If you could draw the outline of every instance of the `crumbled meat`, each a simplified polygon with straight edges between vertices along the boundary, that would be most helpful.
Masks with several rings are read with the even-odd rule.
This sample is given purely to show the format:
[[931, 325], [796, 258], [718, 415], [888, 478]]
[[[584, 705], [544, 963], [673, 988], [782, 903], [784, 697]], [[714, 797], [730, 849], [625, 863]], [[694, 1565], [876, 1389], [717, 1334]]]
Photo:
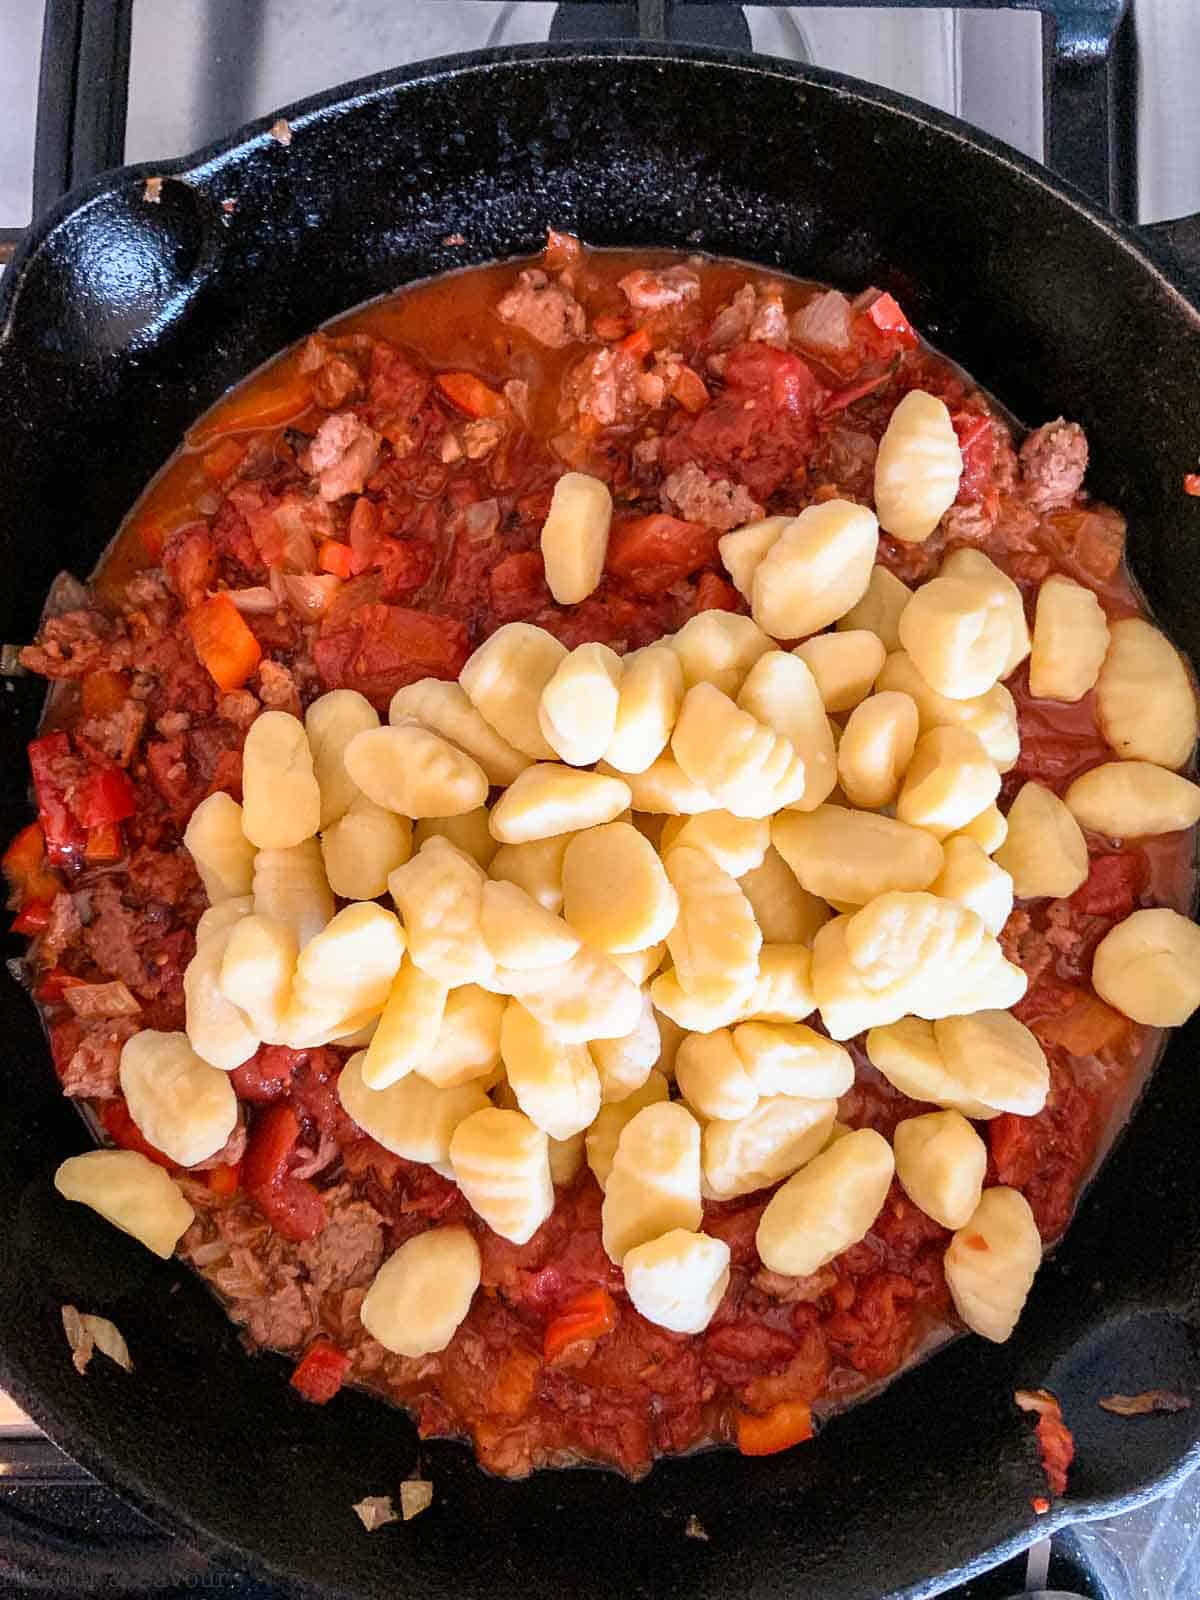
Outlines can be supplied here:
[[161, 629], [166, 627], [175, 611], [176, 603], [165, 575], [160, 570], [147, 570], [134, 575], [125, 586], [123, 601], [126, 614], [139, 614], [154, 628]]
[[164, 738], [170, 739], [190, 729], [192, 719], [190, 713], [183, 711], [170, 711], [155, 720], [155, 731]]
[[765, 293], [759, 298], [747, 335], [748, 340], [765, 343], [780, 349], [786, 348], [788, 343], [788, 320], [782, 299], [778, 294]]
[[190, 853], [182, 847], [176, 850], [160, 851], [143, 846], [134, 852], [129, 861], [127, 870], [130, 889], [140, 900], [158, 902], [171, 906], [178, 906], [199, 890], [199, 879]]
[[590, 353], [568, 371], [563, 380], [560, 414], [568, 421], [574, 413], [589, 418], [598, 427], [607, 427], [628, 422], [641, 411], [642, 404], [638, 391], [637, 379], [641, 374], [637, 365], [608, 347]]
[[143, 1002], [180, 993], [182, 970], [195, 948], [190, 930], [172, 927], [172, 915], [167, 905], [153, 900], [141, 908], [125, 904], [120, 881], [113, 875], [101, 879], [91, 891], [92, 919], [83, 932], [83, 942], [91, 958], [101, 970], [125, 983]]
[[541, 269], [525, 269], [519, 275], [516, 284], [502, 297], [497, 306], [497, 313], [502, 320], [519, 328], [542, 345], [557, 349], [583, 338], [586, 332], [585, 313], [568, 289], [560, 283], [554, 282]]
[[53, 679], [78, 678], [99, 668], [118, 670], [130, 664], [131, 646], [122, 626], [96, 610], [81, 609], [46, 617], [37, 641], [21, 650], [21, 664], [30, 671]]
[[661, 271], [638, 269], [621, 278], [618, 285], [635, 311], [653, 312], [696, 298], [700, 291], [699, 277], [690, 267], [679, 265]]
[[231, 1319], [243, 1325], [251, 1342], [281, 1350], [299, 1349], [310, 1339], [317, 1327], [318, 1297], [313, 1287], [301, 1278], [295, 1255], [296, 1247], [277, 1234], [244, 1195], [227, 1205], [214, 1205], [211, 1193], [203, 1183], [184, 1181], [184, 1191], [198, 1215], [180, 1242], [179, 1253], [199, 1268], [225, 1301]]
[[302, 372], [312, 373], [311, 390], [314, 401], [324, 409], [333, 410], [345, 404], [361, 387], [361, 376], [358, 368], [349, 356], [332, 348], [326, 335], [317, 334], [310, 337], [302, 352], [299, 365]]
[[1020, 466], [1027, 500], [1037, 511], [1047, 511], [1068, 505], [1080, 491], [1088, 463], [1088, 446], [1086, 437], [1080, 425], [1059, 419], [1038, 428], [1027, 437], [1020, 450]]
[[303, 1242], [297, 1248], [298, 1259], [307, 1270], [313, 1289], [319, 1295], [365, 1285], [373, 1278], [382, 1260], [384, 1248], [383, 1222], [378, 1212], [365, 1200], [355, 1199], [349, 1184], [326, 1191], [327, 1222], [322, 1231], [314, 1238]]
[[206, 525], [198, 522], [181, 527], [168, 536], [163, 553], [163, 567], [172, 588], [187, 608], [191, 608], [204, 599], [206, 593], [216, 582], [219, 569], [217, 553]]
[[827, 1268], [813, 1275], [793, 1276], [779, 1273], [760, 1267], [751, 1280], [753, 1287], [778, 1302], [786, 1304], [807, 1303], [815, 1302], [834, 1288], [837, 1282], [837, 1273]]
[[107, 1099], [116, 1096], [119, 1091], [119, 1071], [121, 1050], [124, 1042], [140, 1030], [141, 1022], [131, 1018], [116, 1018], [77, 1023], [78, 1037], [64, 1065], [59, 1068], [64, 1095], [74, 1098]]
[[258, 675], [258, 694], [264, 709], [286, 711], [297, 718], [301, 715], [300, 697], [291, 671], [286, 666], [265, 657], [260, 664]]
[[243, 689], [227, 693], [221, 696], [217, 706], [217, 714], [220, 719], [230, 723], [240, 729], [247, 729], [259, 714], [260, 704], [252, 692]]
[[743, 486], [735, 484], [726, 479], [711, 479], [695, 462], [689, 462], [670, 474], [663, 483], [661, 493], [664, 506], [668, 511], [674, 510], [686, 521], [700, 523], [720, 531], [728, 531], [763, 517], [764, 509]]
[[655, 435], [649, 438], [638, 441], [633, 447], [632, 455], [636, 464], [641, 467], [649, 468], [657, 465], [662, 449], [662, 439], [660, 435]]
[[82, 718], [78, 726], [78, 734], [123, 766], [128, 765], [138, 747], [146, 721], [145, 707], [128, 697], [118, 709], [105, 715]]
[[56, 895], [51, 903], [47, 924], [40, 937], [40, 959], [47, 965], [57, 965], [64, 951], [76, 943], [82, 934], [82, 921], [74, 898], [70, 893], [63, 892]]
[[324, 418], [307, 453], [308, 468], [318, 478], [321, 501], [332, 502], [350, 494], [361, 494], [368, 478], [378, 462], [381, 436], [352, 412], [340, 412]]

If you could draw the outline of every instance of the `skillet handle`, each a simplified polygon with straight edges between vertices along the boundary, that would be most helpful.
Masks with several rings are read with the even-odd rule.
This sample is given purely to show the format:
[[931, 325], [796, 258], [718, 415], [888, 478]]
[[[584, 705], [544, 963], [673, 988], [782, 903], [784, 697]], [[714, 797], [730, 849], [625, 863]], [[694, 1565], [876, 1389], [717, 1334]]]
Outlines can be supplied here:
[[1200, 213], [1176, 219], [1143, 225], [1138, 230], [1156, 252], [1189, 286], [1194, 296], [1200, 297]]

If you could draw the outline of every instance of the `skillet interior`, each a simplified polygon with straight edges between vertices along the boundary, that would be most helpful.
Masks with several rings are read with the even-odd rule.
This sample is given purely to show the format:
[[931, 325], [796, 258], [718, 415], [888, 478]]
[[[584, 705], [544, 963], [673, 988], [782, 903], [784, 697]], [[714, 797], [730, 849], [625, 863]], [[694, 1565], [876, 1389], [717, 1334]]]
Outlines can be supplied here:
[[[703, 52], [620, 48], [564, 58], [545, 48], [449, 61], [376, 80], [296, 108], [290, 148], [261, 133], [192, 162], [99, 179], [36, 230], [0, 290], [0, 561], [0, 638], [29, 638], [49, 581], [63, 565], [86, 572], [136, 493], [198, 411], [261, 360], [332, 313], [428, 272], [535, 250], [549, 221], [599, 244], [694, 244], [850, 286], [873, 282], [894, 291], [928, 335], [1022, 416], [1079, 418], [1092, 436], [1095, 491], [1130, 514], [1132, 562], [1158, 614], [1194, 658], [1200, 658], [1200, 612], [1193, 604], [1200, 503], [1180, 493], [1198, 451], [1191, 420], [1200, 383], [1200, 317], [1120, 231], [1017, 157], [899, 99], [825, 74]], [[1131, 1423], [1097, 1410], [1098, 1394], [1156, 1386], [1200, 1391], [1197, 1307], [1200, 1201], [1192, 1154], [1200, 1091], [1192, 1065], [1200, 1019], [1181, 1032], [1007, 1347], [964, 1341], [829, 1428], [814, 1445], [765, 1462], [715, 1454], [662, 1465], [640, 1486], [600, 1473], [544, 1474], [517, 1485], [485, 1479], [458, 1446], [421, 1447], [403, 1418], [356, 1394], [318, 1412], [291, 1397], [280, 1361], [244, 1359], [223, 1314], [184, 1268], [151, 1257], [48, 1189], [57, 1160], [86, 1144], [81, 1123], [59, 1096], [33, 1009], [7, 980], [0, 1001], [8, 1048], [0, 1065], [7, 1110], [0, 1184], [0, 1375], [63, 1446], [169, 1525], [287, 1575], [353, 1594], [558, 1595], [586, 1586], [595, 1594], [854, 1597], [930, 1594], [1063, 1521], [1107, 1509], [1196, 1458], [1200, 1410]], [[1010, 1402], [1017, 1384], [1053, 1387], [1080, 1440], [1070, 1499], [1052, 1518], [1034, 1519], [1028, 1498], [1043, 1491], [1031, 1428]], [[136, 1357], [132, 1379], [99, 1360], [82, 1380], [71, 1370], [58, 1317], [63, 1299], [115, 1316]], [[435, 1507], [418, 1522], [366, 1537], [348, 1507], [365, 1494], [390, 1493], [418, 1462], [437, 1485]], [[16, 775], [38, 711], [40, 684], [20, 679], [0, 696], [0, 761]], [[21, 782], [12, 777], [0, 797], [0, 835], [27, 820]], [[148, 172], [170, 173], [157, 207], [141, 198]], [[683, 1537], [690, 1514], [706, 1526], [708, 1543]]]

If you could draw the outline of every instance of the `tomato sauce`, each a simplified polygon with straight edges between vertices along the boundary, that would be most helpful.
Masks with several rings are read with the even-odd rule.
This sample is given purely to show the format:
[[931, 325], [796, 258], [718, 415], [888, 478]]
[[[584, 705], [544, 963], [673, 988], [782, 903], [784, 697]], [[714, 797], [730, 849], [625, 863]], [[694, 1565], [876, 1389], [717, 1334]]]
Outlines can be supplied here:
[[[17, 907], [41, 936], [33, 951], [63, 1090], [94, 1107], [115, 1143], [137, 1143], [115, 1076], [119, 1042], [134, 1026], [182, 1027], [181, 977], [205, 901], [179, 841], [191, 809], [216, 788], [238, 795], [243, 731], [262, 705], [298, 710], [328, 687], [358, 687], [383, 709], [396, 687], [429, 674], [452, 678], [480, 639], [506, 620], [538, 622], [570, 646], [594, 638], [624, 651], [658, 638], [708, 606], [746, 610], [718, 560], [721, 528], [837, 496], [871, 502], [875, 446], [902, 394], [922, 386], [947, 400], [966, 460], [959, 500], [924, 546], [881, 540], [880, 558], [909, 584], [933, 575], [947, 550], [967, 544], [984, 550], [1020, 584], [1030, 616], [1041, 579], [1058, 570], [1092, 587], [1111, 618], [1145, 610], [1122, 558], [1122, 518], [1055, 476], [1062, 461], [1016, 454], [1005, 414], [954, 365], [920, 343], [892, 297], [869, 291], [854, 301], [747, 266], [652, 251], [589, 252], [555, 234], [541, 263], [479, 268], [427, 282], [347, 314], [240, 385], [203, 416], [131, 512], [96, 574], [91, 605], [48, 620], [26, 660], [70, 692], [35, 756], [42, 838], [19, 837], [6, 858]], [[769, 1191], [705, 1206], [704, 1228], [731, 1247], [732, 1284], [709, 1328], [695, 1338], [668, 1333], [637, 1314], [600, 1242], [600, 1191], [585, 1166], [530, 1243], [517, 1247], [489, 1232], [446, 1177], [383, 1151], [342, 1112], [333, 1083], [348, 1052], [264, 1049], [232, 1074], [241, 1109], [240, 1140], [182, 1179], [200, 1215], [182, 1246], [256, 1344], [303, 1354], [296, 1389], [322, 1404], [347, 1380], [412, 1409], [422, 1436], [469, 1436], [484, 1467], [508, 1475], [584, 1459], [643, 1473], [657, 1456], [728, 1441], [753, 1454], [803, 1441], [817, 1419], [866, 1394], [956, 1330], [941, 1263], [949, 1236], [894, 1185], [867, 1238], [806, 1279], [765, 1271], [754, 1238]], [[1148, 840], [1089, 839], [1090, 878], [1070, 900], [1017, 903], [1002, 940], [1031, 982], [1016, 1012], [1040, 1037], [1051, 1065], [1052, 1094], [1040, 1115], [985, 1123], [991, 1181], [1023, 1190], [1050, 1245], [1066, 1227], [1081, 1188], [1141, 1089], [1161, 1039], [1107, 1009], [1090, 989], [1090, 956], [1105, 931], [1140, 904], [1192, 908], [1195, 840], [1181, 833]], [[380, 1257], [420, 1230], [450, 1221], [474, 1228], [484, 1257], [481, 1293], [445, 1352], [416, 1360], [389, 1355], [364, 1333], [356, 1312]], [[574, 608], [553, 604], [537, 541], [555, 479], [569, 467], [605, 478], [616, 505], [607, 571], [597, 591]], [[1033, 700], [1024, 666], [1011, 679], [1023, 744], [1000, 805], [1031, 777], [1056, 790], [1109, 757], [1090, 694], [1074, 706]], [[839, 1107], [842, 1122], [890, 1134], [899, 1120], [927, 1109], [894, 1091], [852, 1041], [858, 1079]], [[117, 980], [142, 1006], [138, 1023], [82, 1022], [67, 1001], [73, 987]], [[313, 438], [332, 416], [349, 418], [327, 461]]]

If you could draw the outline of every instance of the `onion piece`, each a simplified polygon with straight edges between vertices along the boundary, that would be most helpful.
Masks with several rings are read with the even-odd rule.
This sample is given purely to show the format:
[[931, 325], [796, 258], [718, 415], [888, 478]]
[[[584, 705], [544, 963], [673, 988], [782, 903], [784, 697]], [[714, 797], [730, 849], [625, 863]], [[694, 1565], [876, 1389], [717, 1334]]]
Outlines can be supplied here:
[[288, 603], [303, 619], [311, 621], [321, 618], [328, 610], [343, 581], [335, 575], [283, 574], [282, 582]]
[[851, 347], [851, 307], [846, 297], [836, 290], [829, 290], [817, 296], [796, 312], [791, 321], [791, 337], [797, 343], [817, 350], [832, 351], [845, 351]]
[[483, 542], [495, 533], [499, 524], [499, 505], [497, 500], [493, 498], [469, 504], [461, 513], [463, 530], [469, 542]]
[[412, 1479], [402, 1482], [400, 1488], [401, 1510], [404, 1521], [408, 1521], [425, 1511], [433, 1502], [433, 1484], [427, 1480], [419, 1479]]
[[138, 1015], [141, 1011], [140, 1003], [122, 981], [114, 980], [107, 983], [72, 985], [63, 989], [63, 997], [76, 1015], [84, 1019], [125, 1017]]
[[61, 1309], [64, 1332], [73, 1354], [73, 1364], [81, 1375], [85, 1373], [96, 1348], [127, 1372], [132, 1372], [133, 1364], [125, 1339], [111, 1320], [96, 1315], [80, 1313], [74, 1305], [64, 1304]]
[[390, 1496], [369, 1496], [351, 1506], [368, 1533], [378, 1528], [399, 1520], [399, 1515], [396, 1511]]
[[247, 614], [268, 614], [277, 610], [280, 603], [271, 588], [264, 586], [224, 591], [240, 613]]
[[1100, 1398], [1097, 1404], [1104, 1410], [1123, 1417], [1130, 1417], [1155, 1413], [1173, 1413], [1191, 1408], [1192, 1401], [1189, 1397], [1169, 1390], [1155, 1389], [1134, 1395], [1114, 1394]]

